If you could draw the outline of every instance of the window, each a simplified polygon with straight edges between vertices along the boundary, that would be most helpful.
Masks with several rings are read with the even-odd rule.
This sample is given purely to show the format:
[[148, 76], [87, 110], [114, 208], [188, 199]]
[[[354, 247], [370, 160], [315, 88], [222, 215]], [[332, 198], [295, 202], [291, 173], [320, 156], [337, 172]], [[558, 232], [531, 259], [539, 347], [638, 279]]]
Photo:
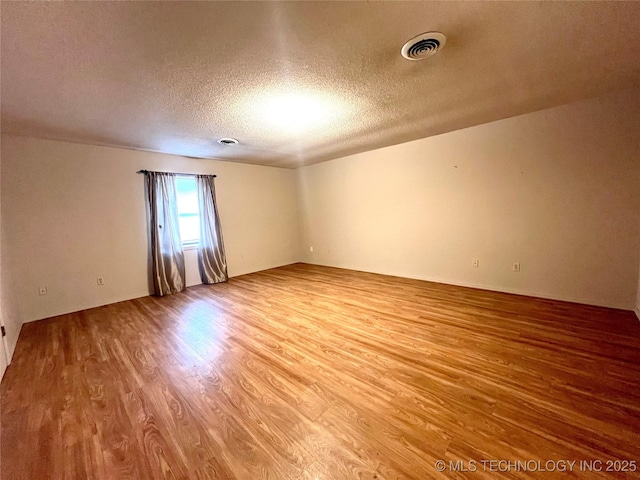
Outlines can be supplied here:
[[199, 242], [200, 230], [199, 208], [196, 181], [196, 177], [176, 177], [175, 181], [180, 232], [183, 245], [194, 245]]

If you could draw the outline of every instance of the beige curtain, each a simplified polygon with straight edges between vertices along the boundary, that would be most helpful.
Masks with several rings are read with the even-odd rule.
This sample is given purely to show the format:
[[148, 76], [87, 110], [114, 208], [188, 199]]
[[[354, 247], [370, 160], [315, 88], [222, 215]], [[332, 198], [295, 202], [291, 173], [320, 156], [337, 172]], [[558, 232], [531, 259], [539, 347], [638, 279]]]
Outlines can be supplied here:
[[202, 283], [211, 284], [223, 282], [228, 279], [226, 259], [223, 242], [220, 221], [216, 204], [215, 194], [214, 175], [197, 175], [196, 181], [198, 194], [200, 218], [200, 239], [198, 251], [198, 260]]
[[151, 275], [155, 294], [161, 296], [186, 290], [184, 258], [179, 226], [175, 186], [175, 175], [170, 173], [150, 172], [145, 172], [145, 177], [151, 263]]

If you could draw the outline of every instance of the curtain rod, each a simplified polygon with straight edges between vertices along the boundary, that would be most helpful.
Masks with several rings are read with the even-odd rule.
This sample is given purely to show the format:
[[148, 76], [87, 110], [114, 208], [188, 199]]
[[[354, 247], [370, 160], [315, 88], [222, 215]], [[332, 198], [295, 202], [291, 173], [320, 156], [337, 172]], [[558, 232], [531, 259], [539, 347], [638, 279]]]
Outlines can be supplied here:
[[160, 172], [145, 170], [140, 170], [135, 173], [142, 174], [144, 174], [149, 172], [152, 173], [168, 173], [181, 176], [199, 176], [197, 175], [210, 176], [216, 178], [217, 176], [218, 175], [208, 174], [199, 174], [187, 173], [167, 172]]

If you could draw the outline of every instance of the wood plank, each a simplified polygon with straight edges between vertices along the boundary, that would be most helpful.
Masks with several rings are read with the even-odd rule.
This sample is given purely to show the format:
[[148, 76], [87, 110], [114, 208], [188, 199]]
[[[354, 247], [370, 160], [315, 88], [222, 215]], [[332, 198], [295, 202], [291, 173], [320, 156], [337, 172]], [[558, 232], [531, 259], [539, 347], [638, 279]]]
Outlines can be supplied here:
[[[1, 386], [2, 474], [6, 479], [270, 479], [285, 480], [466, 478], [464, 472], [436, 471], [435, 461], [506, 460], [640, 460], [640, 322], [629, 312], [318, 266], [297, 264], [230, 279], [225, 285], [191, 287], [184, 293], [161, 298], [146, 297], [26, 324]], [[507, 472], [509, 478], [526, 478], [527, 472]], [[491, 472], [477, 471], [474, 478], [492, 478]], [[608, 476], [600, 472], [591, 472], [593, 478]]]

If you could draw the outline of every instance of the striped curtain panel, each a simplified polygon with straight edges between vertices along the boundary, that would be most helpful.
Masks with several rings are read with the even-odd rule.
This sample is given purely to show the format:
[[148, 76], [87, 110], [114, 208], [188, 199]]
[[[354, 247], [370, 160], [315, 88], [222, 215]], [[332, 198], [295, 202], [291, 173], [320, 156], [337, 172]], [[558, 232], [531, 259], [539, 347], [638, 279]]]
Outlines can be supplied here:
[[227, 265], [222, 236], [220, 221], [216, 204], [215, 194], [214, 175], [197, 175], [196, 179], [200, 214], [200, 240], [198, 250], [198, 263], [202, 282], [206, 284], [213, 284], [228, 281]]
[[184, 258], [179, 226], [174, 174], [155, 172], [145, 172], [145, 180], [149, 234], [149, 248], [151, 260], [151, 275], [155, 295], [162, 296], [183, 291], [186, 287]]

